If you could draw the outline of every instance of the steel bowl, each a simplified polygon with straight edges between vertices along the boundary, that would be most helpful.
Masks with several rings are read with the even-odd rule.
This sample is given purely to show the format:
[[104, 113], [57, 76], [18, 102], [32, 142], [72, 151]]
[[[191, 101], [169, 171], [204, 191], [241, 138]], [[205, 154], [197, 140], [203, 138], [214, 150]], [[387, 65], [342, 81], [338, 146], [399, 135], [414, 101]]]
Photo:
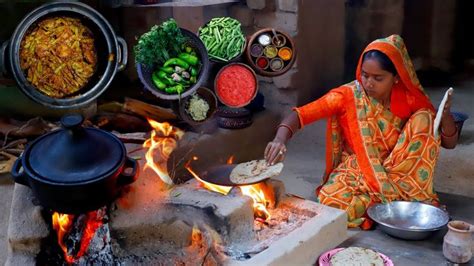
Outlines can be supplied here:
[[438, 208], [431, 205], [419, 202], [396, 201], [386, 204], [377, 204], [370, 207], [367, 211], [368, 216], [378, 224], [381, 230], [390, 235], [398, 238], [410, 240], [420, 240], [428, 237], [433, 233], [445, 227], [449, 220], [449, 216], [448, 213]]

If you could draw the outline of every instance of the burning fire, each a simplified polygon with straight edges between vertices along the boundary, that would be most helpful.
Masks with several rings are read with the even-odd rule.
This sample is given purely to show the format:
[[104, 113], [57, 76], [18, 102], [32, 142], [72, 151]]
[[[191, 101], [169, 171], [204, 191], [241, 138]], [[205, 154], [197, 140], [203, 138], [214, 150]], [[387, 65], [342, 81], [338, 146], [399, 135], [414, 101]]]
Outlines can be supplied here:
[[[145, 156], [146, 162], [144, 169], [151, 168], [160, 178], [164, 182], [170, 185], [174, 184], [169, 175], [167, 168], [167, 162], [172, 151], [176, 148], [178, 140], [182, 138], [184, 132], [178, 128], [174, 127], [168, 123], [160, 123], [150, 119], [147, 120], [154, 130], [151, 133], [151, 137], [144, 142], [143, 147], [148, 149], [148, 150]], [[158, 157], [157, 161], [154, 160]]]
[[264, 182], [256, 184], [245, 186], [240, 186], [242, 194], [251, 197], [253, 201], [254, 217], [262, 219], [266, 221], [270, 218], [270, 214], [268, 208], [275, 204], [275, 198], [273, 190], [271, 186]]
[[[232, 187], [227, 186], [223, 186], [212, 184], [201, 179], [192, 169], [190, 165], [191, 161], [188, 161], [185, 166], [185, 167], [193, 176], [195, 178], [207, 189], [221, 194], [226, 195], [229, 193], [232, 188]], [[193, 159], [194, 160], [198, 160], [198, 157], [194, 156]]]
[[206, 263], [208, 255], [213, 252], [210, 250], [213, 248], [212, 244], [213, 244], [212, 240], [208, 238], [208, 232], [204, 231], [201, 231], [199, 227], [195, 224], [192, 229], [190, 238], [191, 242], [187, 249], [191, 254], [196, 254], [196, 258], [202, 258], [202, 262], [198, 260], [194, 261], [190, 264], [197, 265], [221, 265], [214, 263]]
[[70, 255], [71, 251], [66, 244], [66, 240], [67, 240], [73, 228], [74, 222], [76, 217], [74, 215], [66, 214], [62, 214], [54, 212], [52, 216], [53, 229], [56, 230], [58, 238], [58, 243], [63, 251], [64, 253], [64, 257], [67, 263], [72, 264], [77, 260], [84, 255], [88, 248], [91, 240], [95, 234], [96, 231], [103, 223], [102, 219], [97, 215], [99, 211], [92, 211], [84, 215], [85, 217], [84, 221], [86, 223], [80, 236], [80, 244], [79, 251], [75, 254]]
[[68, 263], [73, 263], [74, 259], [69, 257], [68, 255], [67, 248], [64, 242], [65, 238], [65, 235], [69, 233], [71, 230], [73, 223], [74, 215], [62, 214], [55, 212], [54, 212], [52, 216], [53, 229], [56, 230], [58, 238], [58, 243], [63, 251], [65, 255], [65, 258]]
[[[265, 182], [246, 186], [240, 186], [242, 194], [251, 197], [253, 201], [254, 214], [255, 218], [266, 220], [270, 219], [270, 214], [268, 210], [269, 207], [273, 207], [275, 204], [275, 197], [273, 187]], [[190, 166], [191, 161], [188, 161], [184, 167], [208, 190], [220, 193], [226, 196], [233, 187], [223, 186], [212, 184], [203, 180], [194, 172]], [[227, 161], [227, 164], [233, 164], [234, 156], [230, 156]], [[195, 155], [192, 160], [199, 160]]]
[[225, 250], [221, 236], [218, 232], [206, 224], [199, 224], [201, 225], [194, 224], [190, 237], [190, 243], [187, 249], [190, 254], [197, 254], [193, 257], [198, 258], [191, 263], [188, 261], [184, 262], [183, 265], [191, 264], [194, 265], [223, 265], [227, 258], [225, 254]]
[[202, 233], [199, 228], [195, 225], [192, 229], [191, 240], [191, 246], [194, 247], [198, 247], [203, 245], [203, 237]]

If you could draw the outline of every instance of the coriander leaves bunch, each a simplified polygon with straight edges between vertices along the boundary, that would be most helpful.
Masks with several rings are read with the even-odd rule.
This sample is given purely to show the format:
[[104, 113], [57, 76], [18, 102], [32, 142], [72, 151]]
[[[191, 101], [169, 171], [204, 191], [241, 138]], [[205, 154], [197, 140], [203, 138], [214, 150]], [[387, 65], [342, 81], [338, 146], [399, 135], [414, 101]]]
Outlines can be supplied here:
[[154, 64], [158, 65], [162, 64], [167, 60], [178, 55], [182, 50], [187, 39], [183, 35], [175, 20], [172, 18], [159, 25], [153, 26], [149, 31], [145, 33], [138, 39], [138, 43], [134, 47], [136, 61], [149, 67], [153, 66]]

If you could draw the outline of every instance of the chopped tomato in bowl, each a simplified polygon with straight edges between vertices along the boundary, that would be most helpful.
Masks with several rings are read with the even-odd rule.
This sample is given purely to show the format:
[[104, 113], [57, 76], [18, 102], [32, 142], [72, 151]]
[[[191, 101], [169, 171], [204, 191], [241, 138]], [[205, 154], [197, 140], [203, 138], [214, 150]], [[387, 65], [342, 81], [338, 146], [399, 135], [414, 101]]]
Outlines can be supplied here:
[[258, 91], [258, 84], [255, 72], [247, 65], [240, 63], [232, 63], [222, 68], [218, 73], [215, 80], [215, 91], [218, 98], [224, 105], [235, 108], [246, 106], [254, 99]]

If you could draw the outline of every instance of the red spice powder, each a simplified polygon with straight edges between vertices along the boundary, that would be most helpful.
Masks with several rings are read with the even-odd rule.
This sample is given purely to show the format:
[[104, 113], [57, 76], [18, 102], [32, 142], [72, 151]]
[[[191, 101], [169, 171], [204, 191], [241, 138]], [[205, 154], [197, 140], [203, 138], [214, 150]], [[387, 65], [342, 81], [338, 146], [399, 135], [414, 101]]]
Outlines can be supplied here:
[[268, 66], [268, 59], [264, 58], [265, 57], [261, 57], [257, 59], [257, 64], [259, 68], [264, 69]]
[[224, 104], [230, 107], [241, 107], [247, 104], [251, 101], [255, 94], [256, 90], [256, 80], [254, 74], [247, 68], [241, 65], [236, 64], [234, 65], [230, 65], [222, 69], [220, 73], [216, 79], [216, 92], [223, 104]]

